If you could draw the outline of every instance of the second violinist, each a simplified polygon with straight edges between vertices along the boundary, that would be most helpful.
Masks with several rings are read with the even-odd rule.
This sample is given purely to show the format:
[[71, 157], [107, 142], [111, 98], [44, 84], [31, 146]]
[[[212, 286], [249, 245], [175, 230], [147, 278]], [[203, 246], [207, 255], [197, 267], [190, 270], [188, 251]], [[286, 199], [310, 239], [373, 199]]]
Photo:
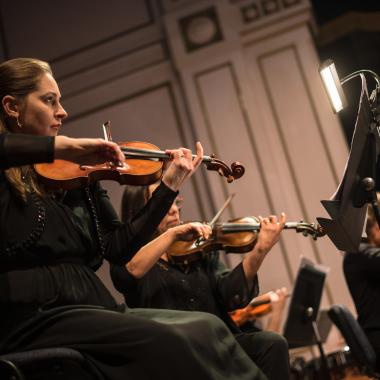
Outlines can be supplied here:
[[[163, 243], [160, 250], [151, 250], [148, 255], [136, 255], [124, 265], [111, 267], [111, 275], [114, 285], [125, 296], [130, 307], [170, 309], [207, 312], [216, 315], [221, 318], [235, 335], [236, 339], [252, 360], [265, 374], [270, 379], [289, 379], [289, 361], [287, 344], [284, 338], [278, 334], [266, 331], [247, 333], [243, 333], [229, 316], [228, 312], [246, 306], [252, 298], [258, 294], [258, 282], [257, 273], [266, 255], [279, 239], [282, 230], [285, 224], [286, 217], [283, 213], [279, 219], [273, 215], [266, 218], [260, 218], [261, 228], [257, 241], [253, 249], [246, 254], [242, 262], [234, 270], [228, 270], [219, 259], [219, 254], [215, 252], [205, 255], [202, 259], [178, 264], [172, 262], [166, 253], [170, 245], [170, 239], [166, 239], [168, 244]], [[149, 199], [154, 189], [154, 184], [149, 187], [126, 187], [123, 197], [122, 208], [122, 218], [131, 218], [125, 211], [137, 213]], [[180, 203], [178, 199], [172, 206], [158, 227], [156, 235], [161, 235], [180, 224]]]

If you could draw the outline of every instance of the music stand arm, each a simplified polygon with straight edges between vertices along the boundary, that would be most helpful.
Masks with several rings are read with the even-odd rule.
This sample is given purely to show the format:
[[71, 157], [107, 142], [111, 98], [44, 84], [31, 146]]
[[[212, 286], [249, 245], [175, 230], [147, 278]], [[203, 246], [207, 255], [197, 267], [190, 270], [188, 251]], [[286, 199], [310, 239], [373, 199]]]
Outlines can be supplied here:
[[380, 211], [378, 206], [376, 190], [376, 172], [377, 158], [376, 139], [375, 132], [371, 131], [368, 136], [369, 140], [369, 144], [368, 148], [369, 152], [369, 160], [366, 171], [367, 176], [362, 177], [359, 183], [358, 182], [357, 190], [353, 199], [353, 205], [356, 207], [362, 207], [366, 203], [371, 204], [374, 212], [375, 217], [380, 229]]
[[308, 307], [306, 311], [306, 316], [309, 320], [311, 323], [313, 331], [314, 338], [319, 350], [320, 355], [321, 373], [322, 371], [323, 380], [331, 380], [330, 376], [326, 357], [323, 347], [320, 335], [317, 324], [313, 317], [314, 312], [312, 307]]
[[322, 344], [316, 321], [312, 321], [312, 324], [314, 335], [315, 340], [319, 350], [320, 356], [320, 360], [323, 378], [326, 380], [330, 380], [330, 376], [326, 357]]

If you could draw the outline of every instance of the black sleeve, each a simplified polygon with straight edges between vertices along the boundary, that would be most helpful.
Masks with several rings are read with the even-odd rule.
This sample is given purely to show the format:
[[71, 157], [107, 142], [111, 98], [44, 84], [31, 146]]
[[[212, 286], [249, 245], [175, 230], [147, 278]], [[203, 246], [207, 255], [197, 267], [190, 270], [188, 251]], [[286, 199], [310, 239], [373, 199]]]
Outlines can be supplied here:
[[250, 302], [252, 298], [258, 295], [259, 290], [257, 274], [251, 284], [247, 283], [242, 263], [238, 264], [233, 270], [226, 269], [220, 261], [219, 266], [215, 273], [216, 283], [216, 291], [219, 303], [225, 307], [227, 311], [232, 311], [239, 308], [245, 307]]
[[22, 165], [46, 162], [52, 162], [54, 158], [54, 136], [38, 136], [19, 134], [0, 134], [0, 169], [6, 169], [10, 167], [22, 166]]
[[345, 258], [345, 261], [350, 261], [351, 266], [354, 270], [359, 271], [368, 275], [378, 275], [380, 272], [380, 248], [375, 246], [367, 245], [361, 245], [359, 251], [355, 253], [348, 253]]
[[135, 288], [136, 288], [138, 280], [130, 274], [124, 265], [117, 265], [111, 264], [110, 269], [110, 274], [113, 284], [118, 291], [123, 294], [126, 294]]
[[145, 206], [132, 218], [123, 223], [120, 220], [110, 201], [106, 191], [102, 190], [97, 192], [97, 206], [104, 242], [106, 249], [106, 259], [117, 264], [123, 264], [130, 260], [139, 249], [150, 241], [159, 224], [170, 208], [178, 193], [171, 190], [162, 182], [153, 193], [151, 198]]

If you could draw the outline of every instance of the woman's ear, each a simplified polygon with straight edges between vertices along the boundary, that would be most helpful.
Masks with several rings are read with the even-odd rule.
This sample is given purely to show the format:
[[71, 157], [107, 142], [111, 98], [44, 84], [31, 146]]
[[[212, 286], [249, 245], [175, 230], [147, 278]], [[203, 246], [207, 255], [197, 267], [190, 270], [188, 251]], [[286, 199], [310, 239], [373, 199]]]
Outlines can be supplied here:
[[20, 114], [20, 106], [18, 101], [15, 97], [10, 95], [7, 95], [3, 97], [2, 101], [2, 105], [6, 115], [9, 117], [14, 118], [18, 118]]

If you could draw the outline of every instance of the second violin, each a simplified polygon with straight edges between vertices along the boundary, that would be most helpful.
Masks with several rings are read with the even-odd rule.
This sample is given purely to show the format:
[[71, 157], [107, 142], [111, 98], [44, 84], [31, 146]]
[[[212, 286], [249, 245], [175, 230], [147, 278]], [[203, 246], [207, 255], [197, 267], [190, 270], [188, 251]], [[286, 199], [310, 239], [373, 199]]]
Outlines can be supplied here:
[[268, 292], [253, 299], [246, 307], [239, 309], [233, 311], [229, 313], [231, 317], [238, 326], [241, 326], [248, 322], [265, 315], [273, 311], [272, 305], [276, 305], [275, 312], [282, 314], [283, 309], [285, 305], [285, 300], [290, 295], [285, 287], [283, 288]]
[[[213, 230], [212, 237], [206, 240], [202, 239], [198, 239], [192, 242], [178, 241], [170, 247], [168, 254], [173, 261], [185, 261], [190, 259], [190, 255], [207, 253], [211, 251], [222, 250], [228, 253], [243, 253], [248, 252], [254, 247], [260, 228], [260, 221], [255, 217], [245, 217], [233, 220], [227, 223], [218, 223], [213, 225]], [[301, 233], [306, 236], [310, 235], [315, 239], [324, 235], [321, 227], [312, 223], [301, 222], [287, 222], [283, 229], [293, 229]]]

